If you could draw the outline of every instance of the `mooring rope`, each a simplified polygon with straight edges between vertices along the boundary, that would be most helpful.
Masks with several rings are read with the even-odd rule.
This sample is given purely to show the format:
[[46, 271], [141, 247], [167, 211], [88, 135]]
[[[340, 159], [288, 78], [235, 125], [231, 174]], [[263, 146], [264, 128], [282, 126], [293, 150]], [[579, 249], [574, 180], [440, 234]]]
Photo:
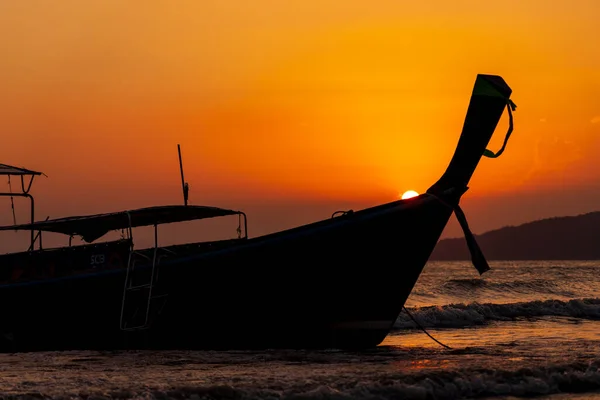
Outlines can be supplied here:
[[405, 306], [403, 308], [404, 310], [416, 325], [428, 336], [437, 343], [443, 347], [447, 349], [452, 349], [451, 347], [441, 342], [428, 333], [424, 327], [418, 322], [408, 310]]

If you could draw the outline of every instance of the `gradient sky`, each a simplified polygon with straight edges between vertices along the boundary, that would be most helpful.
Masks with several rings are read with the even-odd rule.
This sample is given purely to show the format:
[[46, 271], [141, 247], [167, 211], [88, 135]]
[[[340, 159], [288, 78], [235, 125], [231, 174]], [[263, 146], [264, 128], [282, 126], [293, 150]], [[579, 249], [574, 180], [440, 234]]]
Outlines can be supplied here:
[[[4, 0], [0, 2], [0, 162], [46, 172], [34, 186], [40, 218], [181, 202], [176, 145], [181, 142], [191, 202], [240, 209], [249, 213], [251, 236], [321, 219], [341, 208], [360, 208], [395, 199], [406, 190], [424, 191], [440, 176], [450, 160], [460, 133], [476, 73], [501, 74], [512, 88], [517, 109], [514, 132], [506, 152], [497, 160], [483, 159], [462, 204], [475, 233], [548, 216], [584, 213], [600, 209], [600, 50], [600, 2], [594, 0], [460, 1], [345, 0], [161, 1], [74, 0], [48, 1]], [[499, 149], [508, 125], [505, 115], [489, 148]], [[12, 223], [9, 200], [0, 199], [0, 224]], [[25, 222], [26, 203], [18, 202], [18, 218]], [[445, 235], [459, 233], [453, 223]]]

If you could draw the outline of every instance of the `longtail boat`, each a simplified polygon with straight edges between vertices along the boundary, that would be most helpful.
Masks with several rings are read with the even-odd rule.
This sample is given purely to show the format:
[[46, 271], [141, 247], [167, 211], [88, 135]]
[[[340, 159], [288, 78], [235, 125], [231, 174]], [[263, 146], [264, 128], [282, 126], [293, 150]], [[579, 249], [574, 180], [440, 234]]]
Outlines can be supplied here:
[[[482, 273], [490, 269], [469, 228], [459, 203], [482, 156], [494, 158], [502, 153], [512, 130], [514, 104], [510, 101], [511, 89], [500, 76], [479, 74], [476, 79], [457, 148], [444, 174], [423, 194], [356, 211], [349, 210], [313, 223], [257, 237], [248, 237], [246, 215], [243, 211], [187, 204], [187, 184], [184, 188], [185, 204], [160, 206], [101, 214], [35, 221], [33, 198], [29, 192], [33, 179], [42, 173], [0, 164], [0, 174], [21, 178], [22, 192], [1, 193], [5, 196], [20, 195], [31, 199], [31, 222], [0, 227], [0, 231], [31, 231], [29, 250], [0, 255], [0, 346], [3, 351], [148, 348], [163, 349], [358, 348], [369, 348], [380, 344], [392, 328], [451, 215], [455, 213], [464, 231], [475, 267]], [[163, 224], [231, 216], [239, 217], [239, 235], [233, 239], [159, 246], [158, 231]], [[509, 130], [501, 150], [497, 154], [486, 149], [506, 107], [509, 114]], [[154, 226], [155, 238], [154, 246], [139, 249], [134, 246], [133, 227]], [[59, 233], [68, 238], [68, 245], [57, 248], [43, 248], [42, 237], [45, 232]], [[125, 232], [119, 240], [100, 241], [106, 234], [115, 230]], [[80, 237], [85, 244], [72, 244], [73, 237]]]

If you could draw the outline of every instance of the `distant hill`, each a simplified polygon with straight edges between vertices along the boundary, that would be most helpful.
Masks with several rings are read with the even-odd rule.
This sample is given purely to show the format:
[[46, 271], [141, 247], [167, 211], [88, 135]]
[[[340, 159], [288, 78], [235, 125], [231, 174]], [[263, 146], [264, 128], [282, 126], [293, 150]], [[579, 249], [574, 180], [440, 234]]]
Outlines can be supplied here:
[[[591, 260], [600, 259], [600, 212], [594, 212], [581, 215], [550, 218], [527, 223], [517, 226], [510, 226], [484, 233], [475, 237], [485, 256], [489, 260]], [[470, 260], [470, 256], [464, 237], [445, 239], [439, 241], [429, 260], [449, 261], [454, 260]]]

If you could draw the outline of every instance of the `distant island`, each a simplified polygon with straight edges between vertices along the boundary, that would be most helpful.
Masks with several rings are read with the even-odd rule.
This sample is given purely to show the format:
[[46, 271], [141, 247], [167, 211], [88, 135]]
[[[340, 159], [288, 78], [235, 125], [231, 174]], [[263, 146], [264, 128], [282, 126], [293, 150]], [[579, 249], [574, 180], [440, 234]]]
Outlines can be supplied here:
[[[509, 226], [494, 230], [475, 236], [484, 254], [488, 260], [591, 260], [600, 259], [600, 212], [592, 212], [585, 214], [574, 216], [557, 217], [539, 220], [516, 226]], [[443, 261], [470, 260], [470, 255], [464, 237], [440, 240], [430, 258], [431, 261]]]

